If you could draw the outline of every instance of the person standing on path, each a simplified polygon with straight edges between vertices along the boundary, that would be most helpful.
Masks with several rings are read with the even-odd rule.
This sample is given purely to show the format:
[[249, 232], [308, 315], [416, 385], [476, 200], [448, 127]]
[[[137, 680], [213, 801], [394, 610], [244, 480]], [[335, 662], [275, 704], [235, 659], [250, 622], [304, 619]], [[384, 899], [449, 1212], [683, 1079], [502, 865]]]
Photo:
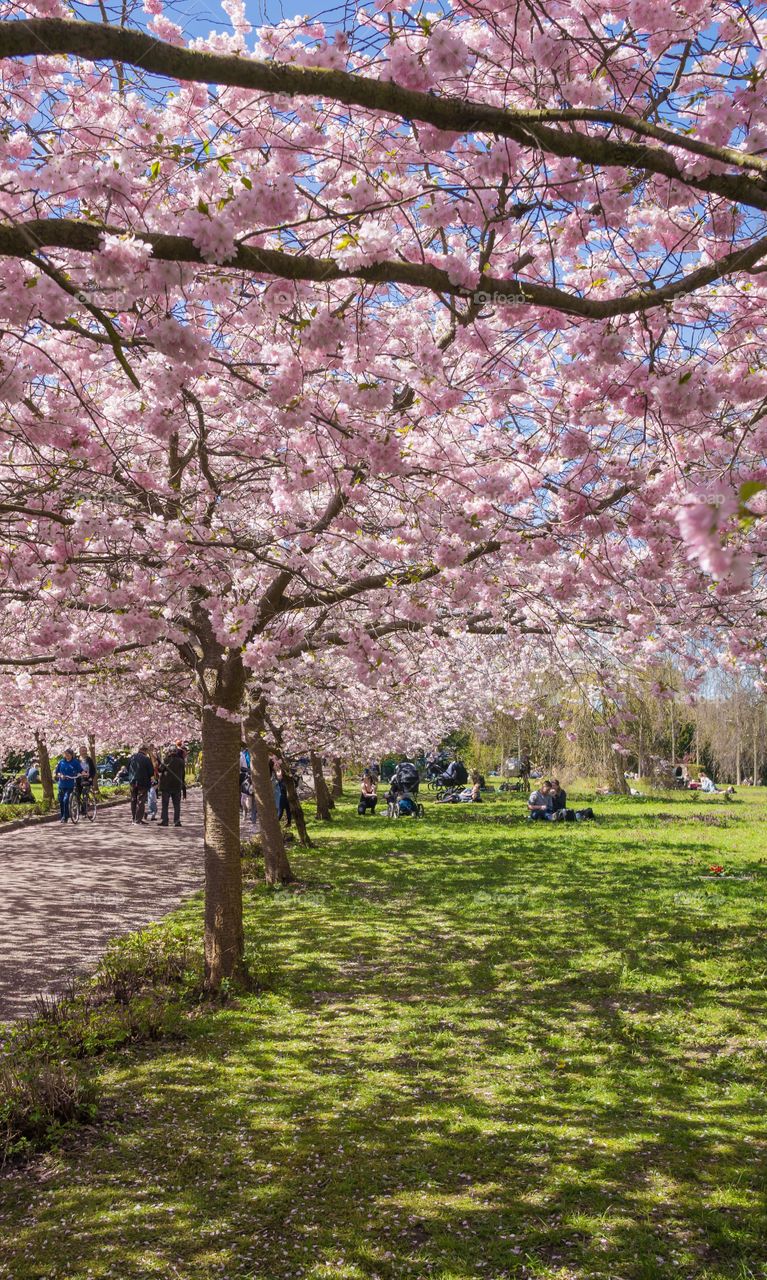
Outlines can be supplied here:
[[131, 810], [133, 823], [138, 824], [145, 822], [145, 810], [148, 794], [154, 775], [154, 769], [146, 746], [141, 746], [130, 758], [128, 766], [128, 777], [131, 788]]
[[174, 826], [181, 827], [180, 812], [181, 798], [186, 799], [185, 768], [185, 755], [183, 750], [178, 744], [166, 754], [160, 769], [161, 815], [160, 826], [169, 826], [169, 805], [172, 800], [174, 817]]
[[96, 777], [96, 767], [95, 762], [89, 753], [87, 747], [81, 747], [79, 755], [79, 761], [81, 769], [81, 774], [75, 781], [75, 796], [78, 804], [82, 804], [82, 800], [84, 784], [88, 781], [92, 788]]
[[66, 748], [55, 769], [54, 777], [58, 782], [58, 796], [60, 808], [60, 819], [62, 823], [66, 823], [70, 815], [70, 804], [76, 781], [82, 773], [82, 767], [80, 761], [75, 758], [74, 751], [70, 748]]

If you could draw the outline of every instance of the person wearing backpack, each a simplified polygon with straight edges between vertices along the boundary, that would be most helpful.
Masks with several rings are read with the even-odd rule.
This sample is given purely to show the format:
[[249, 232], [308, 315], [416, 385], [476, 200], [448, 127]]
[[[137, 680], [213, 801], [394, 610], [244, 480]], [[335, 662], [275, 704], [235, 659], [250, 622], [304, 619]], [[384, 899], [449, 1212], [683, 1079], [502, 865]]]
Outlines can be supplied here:
[[141, 824], [146, 821], [145, 810], [148, 794], [154, 775], [154, 768], [146, 746], [140, 746], [136, 752], [132, 755], [128, 763], [128, 778], [131, 789], [131, 806], [132, 820], [134, 824]]

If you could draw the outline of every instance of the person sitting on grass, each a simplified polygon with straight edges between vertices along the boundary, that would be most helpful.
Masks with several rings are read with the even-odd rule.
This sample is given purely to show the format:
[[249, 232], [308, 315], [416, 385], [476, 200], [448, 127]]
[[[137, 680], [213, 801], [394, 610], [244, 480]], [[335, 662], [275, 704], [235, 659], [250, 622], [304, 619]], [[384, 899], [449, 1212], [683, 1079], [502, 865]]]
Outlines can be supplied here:
[[17, 803], [34, 803], [34, 796], [31, 784], [26, 774], [20, 773], [15, 780], [15, 784], [18, 795]]
[[28, 779], [24, 773], [20, 773], [13, 780], [8, 782], [2, 792], [2, 804], [21, 804], [34, 802], [34, 796]]
[[366, 770], [363, 775], [361, 786], [361, 791], [358, 806], [358, 814], [363, 817], [368, 811], [374, 815], [377, 802], [377, 787], [372, 772]]
[[562, 788], [558, 779], [553, 779], [551, 783], [551, 790], [550, 795], [552, 803], [552, 811], [557, 819], [565, 820], [567, 813], [567, 795], [564, 789]]
[[475, 803], [481, 801], [481, 790], [483, 779], [477, 770], [473, 770], [471, 777], [471, 784], [457, 794], [459, 802], [471, 802]]
[[530, 820], [545, 820], [552, 821], [555, 817], [551, 792], [552, 784], [550, 780], [543, 780], [538, 789], [532, 792], [528, 801], [528, 816]]

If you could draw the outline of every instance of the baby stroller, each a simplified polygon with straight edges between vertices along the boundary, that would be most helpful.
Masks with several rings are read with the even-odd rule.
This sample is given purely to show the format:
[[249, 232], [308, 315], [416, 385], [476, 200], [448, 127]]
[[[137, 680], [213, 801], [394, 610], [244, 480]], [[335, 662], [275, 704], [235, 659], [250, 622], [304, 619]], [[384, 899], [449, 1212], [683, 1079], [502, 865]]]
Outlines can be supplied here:
[[441, 784], [441, 780], [449, 763], [448, 757], [443, 753], [439, 753], [428, 757], [426, 763], [426, 779], [430, 788], [434, 789]]
[[436, 781], [438, 788], [443, 789], [451, 790], [455, 789], [459, 790], [467, 784], [468, 780], [468, 772], [462, 761], [454, 760], [440, 777]]
[[406, 792], [410, 793], [413, 797], [417, 797], [420, 783], [420, 776], [418, 770], [414, 764], [408, 761], [403, 761], [397, 767], [391, 779], [390, 787], [391, 791]]
[[412, 817], [421, 818], [425, 813], [424, 806], [418, 802], [416, 794], [409, 790], [401, 790], [393, 784], [386, 798], [388, 818]]

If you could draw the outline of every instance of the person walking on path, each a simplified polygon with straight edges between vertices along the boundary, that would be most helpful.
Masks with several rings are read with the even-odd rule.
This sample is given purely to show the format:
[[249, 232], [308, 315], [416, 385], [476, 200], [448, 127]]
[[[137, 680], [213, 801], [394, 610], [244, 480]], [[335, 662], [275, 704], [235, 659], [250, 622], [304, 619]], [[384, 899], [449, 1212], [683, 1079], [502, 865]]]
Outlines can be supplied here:
[[58, 796], [60, 808], [60, 819], [62, 823], [66, 823], [70, 815], [70, 804], [76, 781], [82, 773], [82, 766], [71, 748], [66, 748], [56, 767], [54, 777], [58, 782]]
[[181, 798], [186, 799], [185, 768], [185, 753], [178, 744], [166, 754], [160, 770], [161, 816], [160, 825], [168, 827], [169, 823], [169, 806], [172, 800], [174, 819], [174, 826], [181, 827], [180, 812]]
[[145, 810], [148, 794], [154, 775], [154, 769], [146, 746], [141, 746], [130, 758], [128, 766], [128, 777], [131, 788], [131, 810], [133, 823], [140, 824], [146, 821], [145, 816]]

